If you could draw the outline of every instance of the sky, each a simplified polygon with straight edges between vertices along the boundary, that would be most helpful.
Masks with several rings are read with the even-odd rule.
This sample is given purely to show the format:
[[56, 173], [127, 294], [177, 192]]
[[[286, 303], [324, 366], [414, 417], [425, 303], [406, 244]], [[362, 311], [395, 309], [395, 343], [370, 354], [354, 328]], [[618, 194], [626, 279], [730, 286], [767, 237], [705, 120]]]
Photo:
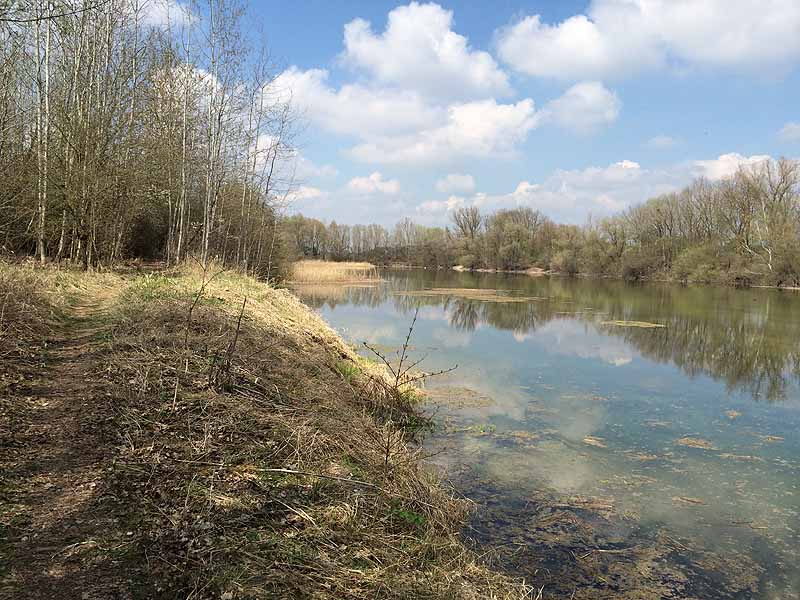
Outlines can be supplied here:
[[304, 125], [298, 139], [297, 187], [290, 210], [327, 221], [392, 224], [405, 216], [427, 225], [445, 225], [453, 208], [475, 204], [486, 211], [524, 206], [538, 209], [558, 222], [579, 223], [613, 214], [656, 195], [681, 188], [697, 176], [718, 179], [732, 174], [739, 165], [800, 153], [800, 0], [511, 0], [396, 3], [377, 0], [252, 0], [248, 6], [281, 70], [274, 85], [290, 98]]

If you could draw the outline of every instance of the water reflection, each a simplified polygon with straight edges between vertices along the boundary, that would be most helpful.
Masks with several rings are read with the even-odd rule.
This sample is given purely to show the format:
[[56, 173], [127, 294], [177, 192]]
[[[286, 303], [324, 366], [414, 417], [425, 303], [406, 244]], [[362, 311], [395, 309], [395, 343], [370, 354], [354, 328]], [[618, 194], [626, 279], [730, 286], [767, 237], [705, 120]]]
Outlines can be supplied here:
[[[800, 293], [771, 290], [742, 290], [708, 287], [687, 288], [670, 285], [633, 285], [615, 281], [494, 276], [416, 271], [388, 275], [384, 285], [353, 287], [331, 286], [305, 286], [297, 291], [310, 306], [334, 308], [341, 304], [375, 307], [391, 301], [395, 310], [407, 314], [419, 306], [441, 309], [453, 329], [470, 333], [483, 324], [513, 332], [516, 340], [525, 341], [531, 334], [553, 322], [560, 323], [565, 333], [576, 320], [591, 325], [608, 338], [620, 338], [642, 355], [653, 360], [676, 365], [690, 376], [705, 374], [725, 382], [729, 389], [747, 391], [753, 398], [773, 401], [786, 398], [792, 382], [800, 379]], [[513, 294], [547, 299], [522, 303], [483, 302], [479, 300], [442, 295], [404, 295], [403, 291], [436, 287], [512, 289]], [[606, 321], [655, 321], [667, 326], [657, 330], [602, 325]], [[443, 344], [458, 343], [452, 333]], [[615, 360], [622, 365], [628, 358], [622, 353]], [[586, 350], [576, 348], [576, 352], [585, 354]]]
[[[403, 271], [387, 274], [384, 284], [370, 287], [303, 287], [297, 292], [353, 341], [372, 341], [391, 347], [402, 343], [413, 310], [420, 308], [413, 342], [420, 353], [435, 348], [425, 366], [433, 370], [458, 364], [462, 367], [434, 384], [432, 407], [441, 426], [427, 443], [439, 468], [481, 507], [468, 535], [497, 548], [506, 566], [547, 588], [551, 597], [598, 598], [800, 598], [800, 442], [796, 434], [800, 419], [798, 384], [800, 377], [800, 294], [773, 291], [624, 284], [616, 282]], [[457, 288], [499, 290], [484, 302]], [[662, 324], [660, 328], [618, 326], [614, 321]], [[503, 302], [504, 295], [534, 299], [522, 302]], [[419, 293], [435, 288], [455, 288], [453, 293]]]

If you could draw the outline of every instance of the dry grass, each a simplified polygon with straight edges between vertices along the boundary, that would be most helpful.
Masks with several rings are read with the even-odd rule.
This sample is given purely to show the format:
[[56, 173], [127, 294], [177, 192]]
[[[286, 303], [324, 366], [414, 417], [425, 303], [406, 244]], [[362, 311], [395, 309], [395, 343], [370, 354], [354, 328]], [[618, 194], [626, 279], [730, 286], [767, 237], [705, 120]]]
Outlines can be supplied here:
[[339, 262], [312, 260], [302, 260], [294, 264], [290, 282], [303, 284], [314, 283], [353, 283], [376, 282], [380, 281], [378, 270], [374, 265], [364, 262]]
[[75, 271], [61, 271], [51, 268], [42, 269], [30, 263], [13, 265], [0, 260], [0, 363], [4, 367], [0, 372], [0, 396], [15, 372], [25, 364], [34, 365], [55, 323], [65, 315], [68, 307], [78, 294], [98, 295], [110, 287], [114, 287], [119, 279], [112, 275], [99, 275], [88, 278]]
[[[130, 281], [114, 275], [69, 274], [0, 264], [0, 305], [4, 306], [0, 344], [31, 348], [48, 334], [50, 319], [66, 323], [75, 316], [73, 306], [93, 305], [101, 293], [106, 310], [93, 324], [98, 328], [79, 381], [95, 401], [91, 420], [101, 429], [84, 432], [111, 447], [93, 505], [119, 525], [95, 543], [70, 546], [65, 552], [72, 569], [89, 573], [95, 565], [110, 565], [124, 575], [135, 597], [184, 598], [427, 598], [525, 598], [529, 588], [487, 568], [462, 543], [459, 532], [470, 505], [452, 496], [422, 464], [420, 450], [409, 443], [427, 423], [416, 411], [417, 394], [403, 386], [398, 390], [388, 383], [382, 368], [358, 356], [315, 314], [290, 293], [224, 271], [191, 269], [144, 275]], [[90, 580], [80, 591], [89, 598], [105, 596]], [[2, 373], [25, 358], [5, 353]], [[32, 369], [40, 367], [36, 353], [38, 349], [30, 359]], [[78, 521], [88, 528], [91, 512]], [[0, 526], [0, 557], [4, 553]]]
[[522, 598], [527, 588], [485, 568], [462, 544], [458, 532], [470, 505], [452, 497], [420, 463], [420, 451], [408, 443], [426, 422], [415, 411], [416, 394], [390, 386], [379, 367], [357, 356], [319, 317], [289, 293], [230, 273], [192, 269], [176, 273], [147, 275], [130, 284], [116, 302], [109, 324], [107, 367], [95, 374], [113, 395], [115, 411], [109, 424], [119, 442], [106, 496], [119, 499], [120, 518], [133, 534], [118, 564], [140, 574], [142, 594], [171, 598]]

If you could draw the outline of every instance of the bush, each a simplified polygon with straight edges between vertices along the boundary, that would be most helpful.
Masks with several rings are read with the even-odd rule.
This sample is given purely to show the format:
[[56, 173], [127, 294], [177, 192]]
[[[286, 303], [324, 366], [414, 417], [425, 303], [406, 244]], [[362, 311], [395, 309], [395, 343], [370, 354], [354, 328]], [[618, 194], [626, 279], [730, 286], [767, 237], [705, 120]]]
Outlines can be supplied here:
[[710, 243], [700, 246], [689, 248], [680, 253], [673, 263], [671, 273], [675, 279], [685, 282], [698, 282], [707, 283], [719, 281], [722, 277], [719, 268], [719, 256], [715, 248]]
[[457, 264], [458, 264], [467, 269], [473, 269], [478, 267], [478, 261], [476, 257], [472, 254], [464, 255], [457, 259]]
[[646, 278], [657, 272], [662, 267], [662, 259], [657, 249], [646, 247], [628, 248], [622, 256], [621, 265], [621, 274], [624, 279], [635, 280]]
[[574, 251], [566, 249], [558, 251], [553, 257], [550, 264], [552, 269], [558, 272], [570, 275], [574, 275], [578, 273], [579, 269], [578, 259], [577, 255]]

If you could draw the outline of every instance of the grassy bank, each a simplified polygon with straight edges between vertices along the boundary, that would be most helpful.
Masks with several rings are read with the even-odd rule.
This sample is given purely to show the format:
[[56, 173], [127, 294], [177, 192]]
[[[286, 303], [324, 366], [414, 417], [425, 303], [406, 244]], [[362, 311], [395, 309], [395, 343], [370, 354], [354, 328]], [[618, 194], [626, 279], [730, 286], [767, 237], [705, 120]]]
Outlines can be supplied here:
[[[376, 367], [355, 355], [327, 325], [289, 293], [231, 273], [189, 271], [124, 278], [62, 275], [2, 266], [3, 289], [29, 290], [6, 298], [2, 334], [3, 383], [8, 399], [0, 416], [0, 443], [19, 449], [4, 459], [0, 543], [6, 571], [0, 571], [0, 590], [19, 593], [49, 584], [43, 577], [68, 579], [77, 597], [100, 598], [109, 585], [141, 598], [520, 598], [523, 587], [489, 570], [464, 548], [458, 534], [468, 505], [452, 497], [422, 466], [411, 440], [423, 422], [415, 410], [413, 392], [388, 385]], [[76, 392], [89, 401], [75, 417], [92, 423], [61, 443], [75, 446], [59, 450], [86, 455], [86, 444], [99, 448], [80, 496], [63, 496], [78, 504], [49, 516], [51, 531], [69, 531], [71, 536], [36, 541], [33, 532], [42, 512], [31, 486], [41, 486], [53, 465], [35, 465], [25, 453], [28, 399], [71, 388], [63, 379], [73, 372], [60, 366], [61, 381], [48, 382], [47, 359], [23, 357], [41, 339], [72, 336], [70, 314], [93, 297], [89, 346], [73, 356]], [[35, 553], [36, 543], [63, 545]]]
[[291, 279], [292, 283], [308, 284], [321, 283], [361, 283], [376, 282], [380, 280], [376, 266], [366, 262], [339, 262], [316, 260], [300, 260], [293, 265]]

